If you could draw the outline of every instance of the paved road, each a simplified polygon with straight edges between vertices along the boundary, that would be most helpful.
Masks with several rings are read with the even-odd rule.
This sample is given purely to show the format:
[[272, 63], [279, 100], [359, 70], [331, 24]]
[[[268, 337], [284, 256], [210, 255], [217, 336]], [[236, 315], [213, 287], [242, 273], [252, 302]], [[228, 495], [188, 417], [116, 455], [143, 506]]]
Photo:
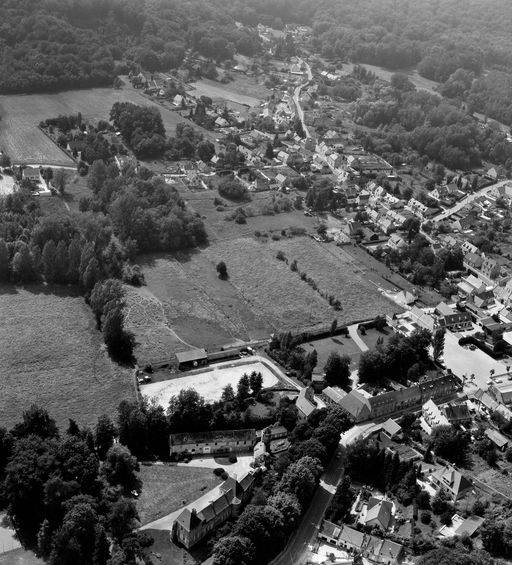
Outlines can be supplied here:
[[300, 94], [302, 89], [309, 84], [312, 79], [312, 73], [309, 64], [304, 61], [306, 68], [308, 78], [307, 82], [301, 84], [295, 88], [293, 96], [293, 100], [296, 107], [297, 113], [302, 124], [304, 131], [306, 135], [306, 138], [310, 138], [311, 136], [307, 127], [304, 120], [304, 113], [300, 104]]
[[479, 190], [472, 194], [464, 198], [458, 203], [454, 206], [432, 219], [435, 223], [446, 219], [456, 213], [479, 197], [485, 195], [494, 189], [512, 182], [510, 180], [506, 180], [489, 186]]
[[305, 515], [304, 515], [298, 528], [285, 549], [270, 565], [304, 565], [308, 559], [309, 551], [308, 547], [319, 528], [325, 512], [330, 503], [334, 493], [343, 473], [343, 465], [340, 459], [333, 458], [325, 473]]

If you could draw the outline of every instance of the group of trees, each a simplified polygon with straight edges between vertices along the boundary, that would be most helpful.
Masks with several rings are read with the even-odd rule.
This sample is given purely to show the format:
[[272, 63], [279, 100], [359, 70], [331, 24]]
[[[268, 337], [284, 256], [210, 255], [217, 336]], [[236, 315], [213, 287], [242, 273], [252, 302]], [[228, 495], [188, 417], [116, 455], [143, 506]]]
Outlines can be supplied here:
[[110, 119], [114, 125], [137, 156], [141, 158], [148, 158], [161, 155], [165, 148], [165, 131], [160, 112], [157, 108], [140, 106], [129, 102], [116, 102], [112, 107], [110, 114]]
[[408, 238], [409, 242], [407, 246], [401, 250], [391, 250], [386, 257], [386, 263], [389, 265], [395, 265], [403, 275], [409, 276], [414, 284], [425, 285], [441, 289], [441, 285], [446, 278], [446, 273], [450, 271], [460, 271], [464, 269], [463, 262], [463, 252], [459, 249], [443, 249], [435, 253], [426, 237], [422, 234], [409, 231]]
[[376, 349], [361, 353], [358, 370], [360, 382], [365, 382], [377, 385], [384, 383], [386, 379], [391, 379], [399, 382], [416, 381], [420, 378], [429, 364], [429, 357], [428, 352], [432, 339], [431, 333], [425, 329], [417, 329], [408, 337], [398, 334], [394, 334], [385, 345], [378, 345]]
[[110, 563], [134, 564], [144, 562], [144, 548], [152, 543], [151, 538], [134, 530], [138, 516], [130, 493], [142, 487], [137, 475], [138, 463], [126, 447], [114, 443], [115, 428], [107, 417], [100, 417], [95, 429], [81, 428], [72, 420], [66, 433], [61, 435], [55, 423], [43, 409], [33, 406], [23, 414], [23, 420], [10, 431], [0, 429], [0, 455], [1, 505], [6, 511], [23, 546], [31, 550], [51, 565], [74, 563], [86, 565], [106, 565]]
[[106, 166], [103, 161], [96, 161], [89, 172], [88, 183], [93, 192], [93, 196], [80, 200], [81, 210], [92, 210], [106, 214], [112, 225], [112, 230], [132, 256], [137, 252], [164, 250], [170, 251], [192, 247], [206, 243], [207, 237], [203, 223], [198, 215], [189, 212], [176, 189], [168, 185], [162, 177], [156, 176], [149, 170], [141, 167], [136, 171], [130, 164], [119, 174], [117, 167], [113, 170], [114, 165]]
[[345, 473], [359, 482], [369, 484], [384, 492], [388, 492], [395, 496], [400, 503], [407, 505], [412, 503], [419, 491], [416, 481], [418, 474], [418, 470], [413, 462], [401, 461], [397, 454], [392, 455], [374, 443], [360, 440], [346, 449], [346, 462]]
[[512, 149], [507, 142], [505, 134], [497, 128], [480, 128], [477, 122], [460, 109], [460, 104], [423, 91], [417, 91], [377, 88], [372, 99], [361, 100], [356, 103], [355, 112], [356, 121], [362, 125], [378, 129], [370, 134], [366, 131], [356, 130], [356, 136], [365, 149], [381, 155], [394, 165], [403, 162], [420, 162], [422, 158], [442, 163], [452, 169], [466, 170], [480, 166], [484, 159], [511, 168]]
[[307, 339], [306, 335], [301, 335], [293, 336], [289, 333], [275, 334], [271, 340], [269, 346], [269, 354], [282, 365], [294, 371], [302, 381], [311, 380], [312, 373], [317, 364], [318, 355], [315, 349], [308, 354], [301, 345]]

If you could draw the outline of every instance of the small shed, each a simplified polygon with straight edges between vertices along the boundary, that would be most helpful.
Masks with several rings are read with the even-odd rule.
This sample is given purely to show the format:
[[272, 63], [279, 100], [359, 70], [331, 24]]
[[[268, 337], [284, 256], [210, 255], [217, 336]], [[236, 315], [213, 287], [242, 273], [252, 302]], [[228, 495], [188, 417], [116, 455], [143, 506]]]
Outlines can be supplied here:
[[176, 355], [178, 363], [178, 369], [183, 370], [194, 368], [199, 366], [206, 365], [207, 361], [207, 352], [203, 349], [195, 349], [187, 351], [178, 353]]

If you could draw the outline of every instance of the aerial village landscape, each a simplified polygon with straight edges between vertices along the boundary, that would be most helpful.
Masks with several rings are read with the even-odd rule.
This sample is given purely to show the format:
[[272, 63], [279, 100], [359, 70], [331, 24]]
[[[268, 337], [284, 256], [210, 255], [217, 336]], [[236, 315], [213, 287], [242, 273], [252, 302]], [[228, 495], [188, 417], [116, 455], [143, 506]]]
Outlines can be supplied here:
[[113, 81], [76, 79], [64, 88], [0, 85], [0, 357], [5, 381], [0, 416], [0, 496], [2, 516], [0, 565], [135, 564], [240, 565], [502, 563], [512, 556], [512, 153], [511, 120], [478, 106], [472, 88], [498, 69], [472, 73], [462, 63], [435, 81], [422, 64], [391, 67], [340, 54], [329, 42], [328, 22], [229, 15], [230, 43], [189, 31], [184, 49], [158, 40], [158, 18], [149, 10], [154, 37], [115, 71]]

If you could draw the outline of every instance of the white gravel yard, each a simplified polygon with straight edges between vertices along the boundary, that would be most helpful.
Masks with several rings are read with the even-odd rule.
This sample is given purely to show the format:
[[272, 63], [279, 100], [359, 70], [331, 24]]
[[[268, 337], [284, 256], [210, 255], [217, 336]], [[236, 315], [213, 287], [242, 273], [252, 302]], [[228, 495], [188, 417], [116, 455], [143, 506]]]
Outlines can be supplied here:
[[11, 176], [0, 173], [0, 196], [10, 194], [14, 192], [14, 188], [15, 182], [13, 177]]
[[254, 357], [243, 361], [224, 363], [211, 366], [207, 369], [170, 380], [153, 383], [141, 386], [141, 392], [144, 397], [150, 399], [155, 398], [158, 403], [166, 409], [172, 396], [177, 395], [183, 389], [193, 388], [209, 402], [219, 400], [226, 385], [231, 384], [235, 391], [239, 380], [244, 373], [249, 374], [254, 371], [261, 372], [263, 379], [263, 388], [270, 387], [278, 382], [277, 376], [270, 370], [268, 361], [263, 362]]

